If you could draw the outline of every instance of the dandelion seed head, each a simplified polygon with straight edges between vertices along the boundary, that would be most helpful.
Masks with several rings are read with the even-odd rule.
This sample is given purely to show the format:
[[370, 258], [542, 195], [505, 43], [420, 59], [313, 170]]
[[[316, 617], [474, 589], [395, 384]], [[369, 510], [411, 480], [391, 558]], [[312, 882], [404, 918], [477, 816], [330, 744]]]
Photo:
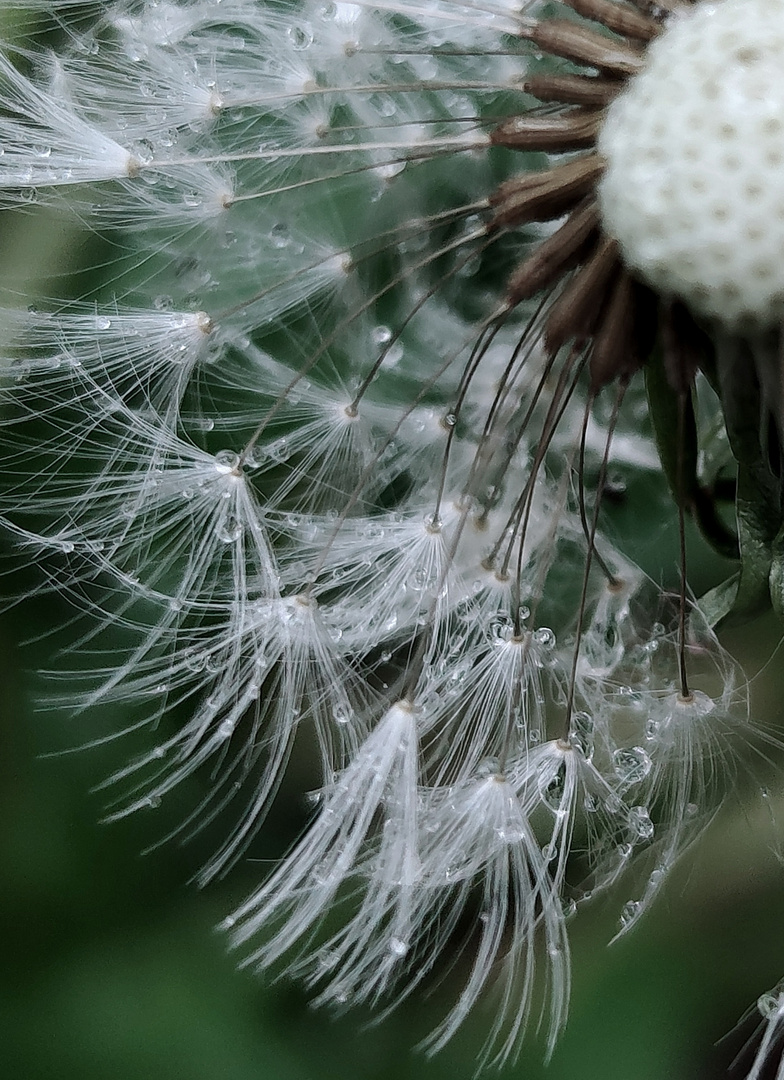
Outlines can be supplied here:
[[631, 79], [626, 90], [610, 105], [597, 142], [607, 164], [599, 189], [604, 226], [620, 243], [626, 263], [665, 296], [680, 298], [697, 312], [733, 327], [749, 322], [763, 328], [777, 324], [784, 311], [784, 267], [780, 255], [784, 241], [784, 205], [780, 182], [784, 153], [784, 77], [781, 60], [784, 49], [784, 7], [779, 0], [722, 0], [679, 12], [647, 52], [644, 70]]
[[[669, 51], [698, 15], [594, 0], [570, 0], [567, 20], [552, 5], [464, 0], [192, 0], [120, 0], [92, 11], [53, 62], [42, 48], [0, 61], [0, 191], [27, 214], [31, 199], [110, 239], [118, 259], [113, 301], [52, 300], [51, 311], [4, 312], [3, 428], [12, 432], [0, 514], [22, 547], [96, 622], [73, 649], [96, 642], [107, 624], [126, 644], [79, 679], [67, 702], [78, 709], [133, 704], [153, 730], [147, 751], [110, 778], [123, 790], [112, 817], [156, 806], [178, 785], [206, 776], [205, 793], [186, 828], [237, 815], [199, 880], [225, 873], [253, 841], [299, 738], [312, 757], [312, 821], [300, 840], [224, 926], [254, 967], [285, 962], [323, 1004], [394, 1004], [446, 969], [454, 992], [425, 1048], [440, 1050], [486, 994], [496, 998], [483, 1063], [513, 1056], [540, 997], [549, 1050], [566, 1019], [570, 960], [564, 921], [584, 899], [616, 884], [639, 854], [650, 871], [638, 897], [619, 900], [624, 932], [639, 921], [669, 868], [719, 804], [727, 734], [739, 714], [735, 673], [713, 636], [687, 641], [670, 624], [670, 599], [622, 554], [605, 531], [602, 501], [659, 467], [638, 372], [649, 361], [674, 285], [642, 286], [643, 269], [609, 237], [616, 183], [626, 199], [655, 197], [651, 180], [623, 174], [646, 140], [681, 138], [689, 120], [670, 83], [646, 105], [634, 97], [680, 63], [704, 90], [713, 60]], [[752, 37], [775, 6], [747, 0]], [[738, 2], [698, 7], [716, 25]], [[688, 654], [691, 684], [679, 680], [676, 639]], [[756, 128], [742, 137], [760, 157], [771, 149]], [[638, 231], [649, 218], [628, 209]], [[675, 133], [653, 131], [662, 115]]]

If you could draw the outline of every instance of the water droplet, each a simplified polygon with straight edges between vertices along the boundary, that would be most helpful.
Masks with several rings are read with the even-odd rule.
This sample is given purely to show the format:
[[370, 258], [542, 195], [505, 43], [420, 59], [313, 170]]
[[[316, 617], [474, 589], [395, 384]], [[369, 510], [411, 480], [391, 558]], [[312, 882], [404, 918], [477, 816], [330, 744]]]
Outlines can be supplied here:
[[551, 649], [555, 646], [556, 640], [554, 632], [549, 628], [545, 627], [541, 627], [534, 632], [533, 639], [537, 645], [544, 649]]
[[152, 809], [156, 809], [160, 806], [162, 801], [160, 795], [154, 794], [150, 794], [145, 800], [145, 804], [148, 808]]
[[335, 950], [324, 948], [319, 951], [318, 956], [318, 966], [324, 971], [329, 971], [335, 967], [339, 960], [339, 953]]
[[112, 321], [109, 317], [105, 316], [100, 316], [96, 318], [96, 325], [97, 329], [102, 330], [106, 330], [111, 329]]
[[640, 842], [650, 840], [654, 834], [654, 825], [651, 819], [647, 808], [643, 806], [634, 806], [629, 809], [628, 816], [629, 827], [632, 834], [636, 841]]
[[593, 754], [594, 744], [594, 720], [588, 713], [580, 711], [574, 714], [572, 718], [572, 730], [570, 736], [570, 741], [573, 747], [580, 751], [585, 758], [589, 760]]
[[404, 354], [404, 349], [401, 342], [397, 341], [385, 347], [384, 354], [384, 364], [385, 368], [393, 368], [399, 364]]
[[378, 346], [386, 345], [392, 339], [392, 331], [388, 326], [382, 325], [378, 325], [371, 330], [371, 339], [374, 344]]
[[218, 727], [217, 732], [219, 737], [223, 739], [229, 738], [233, 734], [235, 725], [233, 721], [226, 719]]
[[270, 232], [270, 238], [274, 247], [278, 249], [284, 249], [291, 243], [291, 239], [289, 227], [286, 223], [280, 222], [273, 226]]
[[185, 654], [184, 660], [186, 668], [193, 672], [200, 672], [204, 670], [207, 662], [207, 653], [201, 650], [189, 649]]
[[613, 768], [624, 789], [644, 780], [650, 772], [652, 765], [651, 759], [642, 747], [630, 747], [617, 749], [613, 754]]
[[782, 1003], [781, 996], [770, 992], [767, 992], [759, 997], [757, 1001], [757, 1008], [761, 1015], [765, 1020], [770, 1019], [776, 1015], [782, 1007]]
[[219, 540], [227, 544], [236, 543], [242, 537], [243, 531], [242, 523], [238, 519], [232, 515], [228, 515], [224, 521], [219, 524], [216, 531]]
[[557, 811], [561, 809], [561, 805], [564, 797], [565, 789], [565, 778], [563, 769], [559, 769], [558, 773], [549, 780], [544, 786], [540, 786], [541, 795], [544, 802], [552, 809]]
[[649, 875], [649, 881], [652, 888], [657, 889], [661, 884], [666, 876], [666, 866], [661, 865], [654, 868]]
[[268, 459], [268, 455], [265, 448], [255, 445], [249, 450], [245, 452], [244, 458], [245, 464], [249, 469], [254, 470], [263, 466]]
[[478, 776], [485, 777], [495, 776], [500, 774], [500, 762], [498, 758], [490, 756], [483, 759], [478, 765], [477, 772]]
[[645, 738], [652, 741], [657, 738], [662, 725], [660, 718], [651, 717], [646, 721], [645, 728]]
[[268, 455], [273, 461], [282, 462], [286, 460], [289, 453], [288, 442], [286, 438], [282, 437], [270, 443], [266, 447]]
[[614, 472], [607, 475], [602, 493], [611, 499], [619, 500], [625, 495], [627, 488], [627, 484], [625, 479], [622, 474]]
[[228, 449], [219, 450], [215, 455], [216, 466], [220, 472], [232, 472], [237, 469], [239, 462], [239, 455], [233, 451]]
[[407, 942], [397, 937], [392, 937], [389, 942], [389, 951], [394, 956], [400, 958], [406, 955], [409, 947]]
[[512, 824], [500, 828], [495, 831], [502, 842], [510, 845], [517, 844], [524, 839], [525, 833], [520, 826]]
[[620, 918], [620, 925], [622, 929], [629, 927], [634, 921], [638, 915], [641, 906], [639, 901], [629, 901], [623, 906]]
[[313, 35], [307, 24], [300, 24], [289, 27], [287, 31], [287, 36], [293, 50], [300, 51], [307, 49], [313, 43]]
[[332, 710], [333, 717], [336, 723], [343, 725], [348, 724], [354, 716], [353, 711], [348, 705], [341, 703], [334, 706]]

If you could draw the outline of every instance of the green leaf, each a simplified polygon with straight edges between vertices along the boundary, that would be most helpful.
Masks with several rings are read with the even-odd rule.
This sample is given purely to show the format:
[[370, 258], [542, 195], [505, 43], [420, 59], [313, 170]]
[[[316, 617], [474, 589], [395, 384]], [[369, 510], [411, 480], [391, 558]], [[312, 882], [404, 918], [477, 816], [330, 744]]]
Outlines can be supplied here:
[[750, 358], [736, 354], [720, 365], [719, 374], [722, 403], [730, 445], [738, 464], [736, 507], [741, 564], [737, 592], [732, 609], [733, 616], [749, 617], [767, 609], [771, 603], [771, 585], [774, 548], [782, 526], [782, 513], [780, 481], [771, 471], [765, 442], [760, 432], [760, 418], [763, 414], [759, 387]]
[[[671, 491], [677, 503], [683, 502], [685, 509], [692, 513], [703, 536], [718, 554], [736, 560], [739, 556], [738, 538], [722, 521], [712, 496], [700, 483], [698, 475], [699, 446], [693, 396], [688, 394], [681, 405], [679, 393], [669, 384], [661, 354], [657, 353], [645, 367], [645, 375], [649, 409], [659, 456]], [[684, 411], [682, 423], [680, 417], [681, 407]]]
[[771, 600], [774, 611], [779, 618], [784, 619], [784, 526], [781, 527], [773, 543], [769, 582]]
[[680, 449], [679, 394], [669, 385], [661, 355], [657, 351], [645, 368], [645, 378], [649, 409], [659, 456], [671, 490], [678, 503], [682, 498], [688, 504], [694, 491], [699, 487], [697, 477], [698, 448], [696, 423], [691, 395], [687, 397], [682, 434], [682, 447]]
[[740, 572], [737, 571], [723, 582], [706, 593], [699, 600], [697, 606], [702, 617], [710, 628], [714, 628], [729, 616], [732, 611], [736, 601], [740, 579]]

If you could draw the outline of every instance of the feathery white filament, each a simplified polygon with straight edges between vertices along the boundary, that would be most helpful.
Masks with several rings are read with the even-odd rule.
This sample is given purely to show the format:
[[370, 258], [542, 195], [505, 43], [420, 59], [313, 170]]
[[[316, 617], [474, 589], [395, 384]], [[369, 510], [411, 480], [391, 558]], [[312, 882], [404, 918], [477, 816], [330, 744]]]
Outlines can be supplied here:
[[[200, 877], [220, 875], [246, 850], [276, 793], [300, 731], [310, 731], [318, 796], [313, 821], [294, 848], [228, 922], [252, 965], [286, 964], [326, 1003], [395, 1003], [445, 971], [462, 948], [462, 977], [426, 1047], [441, 1049], [487, 994], [496, 1008], [482, 1060], [499, 1064], [516, 1052], [544, 982], [541, 1022], [550, 1050], [565, 1021], [571, 971], [565, 919], [577, 901], [616, 882], [638, 849], [657, 861], [640, 899], [625, 910], [624, 929], [640, 918], [667, 867], [715, 809], [720, 794], [713, 775], [742, 696], [713, 636], [695, 634], [694, 651], [709, 657], [707, 681], [725, 688], [679, 700], [672, 634], [645, 624], [636, 607], [650, 585], [599, 530], [590, 539], [574, 488], [602, 457], [613, 427], [612, 462], [648, 470], [656, 452], [640, 430], [641, 395], [631, 386], [619, 415], [586, 411], [579, 369], [550, 358], [541, 345], [542, 311], [499, 302], [528, 234], [492, 227], [492, 197], [500, 182], [523, 176], [529, 159], [489, 144], [499, 116], [525, 112], [527, 0], [370, 0], [332, 4], [314, 0], [116, 0], [52, 53], [32, 43], [0, 60], [0, 202], [25, 212], [54, 214], [111, 248], [113, 298], [1, 312], [0, 429], [7, 442], [0, 516], [50, 587], [89, 611], [59, 671], [51, 673], [76, 713], [101, 704], [111, 713], [140, 704], [153, 741], [107, 782], [133, 786], [112, 816], [155, 805], [198, 772], [208, 783], [184, 829], [198, 830], [232, 806], [236, 818]], [[634, 94], [690, 19], [683, 18], [653, 46], [651, 67], [622, 99], [634, 115]], [[603, 198], [615, 200], [614, 134], [623, 117], [612, 109], [603, 137], [609, 164]], [[775, 5], [746, 0], [751, 30]], [[585, 611], [574, 611], [589, 550]], [[43, 0], [14, 0], [12, 7], [43, 11]], [[346, 916], [338, 929], [326, 919], [336, 905]], [[180, 721], [155, 734], [166, 711]]]

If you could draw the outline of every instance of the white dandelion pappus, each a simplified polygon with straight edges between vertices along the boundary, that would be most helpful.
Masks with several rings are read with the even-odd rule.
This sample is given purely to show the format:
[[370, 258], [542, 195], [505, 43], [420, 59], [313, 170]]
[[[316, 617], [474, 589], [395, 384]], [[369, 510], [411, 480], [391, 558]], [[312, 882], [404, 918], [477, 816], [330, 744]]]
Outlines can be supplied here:
[[[290, 853], [227, 922], [248, 964], [264, 969], [284, 961], [326, 1003], [392, 1006], [433, 977], [450, 989], [459, 955], [466, 974], [425, 1048], [442, 1049], [486, 994], [499, 1003], [480, 1062], [499, 1064], [517, 1052], [544, 982], [540, 1020], [549, 1053], [565, 1022], [571, 972], [565, 916], [590, 895], [617, 884], [640, 849], [668, 868], [703, 822], [719, 802], [730, 728], [746, 736], [744, 704], [715, 637], [700, 645], [723, 689], [712, 696], [684, 678], [685, 635], [651, 627], [651, 611], [667, 602], [602, 532], [600, 511], [612, 464], [649, 471], [654, 454], [633, 380], [671, 316], [669, 301], [629, 274], [596, 203], [602, 111], [644, 64], [643, 43], [667, 34], [664, 14], [628, 4], [569, 3], [581, 17], [552, 21], [537, 3], [435, 1], [118, 3], [75, 21], [56, 55], [31, 40], [2, 59], [3, 202], [29, 213], [42, 206], [80, 222], [114, 252], [112, 291], [2, 316], [9, 327], [3, 388], [9, 467], [0, 512], [53, 586], [88, 608], [89, 624], [71, 647], [79, 673], [56, 672], [76, 711], [142, 703], [151, 731], [169, 710], [185, 718], [108, 781], [132, 789], [111, 816], [158, 804], [195, 773], [208, 781], [182, 833], [201, 830], [231, 805], [236, 819], [200, 879], [222, 874], [247, 850], [271, 803], [303, 725], [314, 731], [319, 792], [314, 819]], [[625, 929], [637, 921], [657, 890], [661, 873], [623, 913]], [[579, 69], [541, 74], [536, 50]], [[346, 916], [338, 930], [324, 925], [334, 906]], [[106, 629], [122, 633], [122, 648], [101, 642]], [[584, 491], [590, 474], [599, 476], [594, 504]]]
[[423, 1044], [432, 1053], [446, 1045], [476, 1005], [483, 990], [492, 980], [495, 997], [495, 1017], [480, 1057], [480, 1063], [500, 1065], [518, 1050], [531, 1012], [539, 930], [544, 940], [544, 955], [547, 968], [547, 991], [542, 1002], [542, 1021], [546, 1022], [550, 1053], [565, 1021], [570, 979], [570, 962], [561, 899], [548, 873], [547, 862], [528, 817], [527, 810], [510, 783], [487, 762], [484, 776], [474, 776], [448, 788], [432, 790], [426, 816], [422, 859], [425, 883], [420, 898], [425, 935], [447, 949], [475, 889], [479, 894], [479, 912], [472, 915], [477, 940], [469, 939], [472, 955], [470, 972], [453, 1008]]
[[[351, 963], [387, 920], [391, 896], [399, 891], [403, 906], [415, 875], [417, 843], [416, 832], [417, 751], [414, 712], [406, 701], [393, 705], [359, 748], [349, 764], [320, 796], [316, 821], [291, 854], [263, 886], [234, 913], [230, 920], [235, 945], [243, 945], [263, 926], [279, 922], [274, 938], [252, 952], [245, 962], [264, 966], [275, 961], [310, 931], [332, 905], [343, 883], [357, 874], [364, 845], [380, 806], [388, 814], [379, 844], [371, 863], [373, 869], [362, 905], [351, 923], [356, 935], [342, 934], [326, 948], [336, 949], [336, 962], [345, 961], [349, 969], [340, 975], [351, 980]], [[405, 916], [404, 912], [392, 914], [392, 925]]]

